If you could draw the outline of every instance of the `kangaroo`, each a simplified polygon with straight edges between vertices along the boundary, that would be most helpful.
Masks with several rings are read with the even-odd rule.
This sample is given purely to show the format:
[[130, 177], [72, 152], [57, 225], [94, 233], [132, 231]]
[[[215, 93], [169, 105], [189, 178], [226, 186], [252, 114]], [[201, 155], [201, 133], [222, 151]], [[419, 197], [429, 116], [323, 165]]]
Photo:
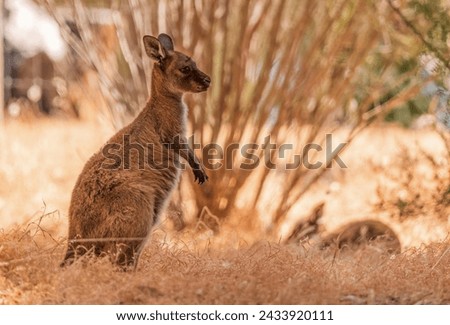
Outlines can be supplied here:
[[366, 244], [370, 242], [377, 243], [384, 247], [388, 253], [401, 253], [401, 244], [395, 232], [387, 225], [380, 221], [368, 219], [370, 220], [364, 220], [352, 222], [343, 226], [339, 229], [326, 237], [322, 243], [322, 247], [326, 247], [336, 243], [337, 248], [352, 247], [358, 247], [359, 245]]
[[[187, 161], [194, 172], [194, 180], [201, 184], [209, 179], [193, 150], [189, 147], [185, 136], [187, 120], [187, 109], [183, 101], [183, 94], [187, 92], [197, 93], [206, 91], [211, 83], [210, 77], [198, 69], [195, 62], [188, 56], [174, 50], [173, 40], [167, 34], [160, 34], [157, 38], [147, 35], [143, 37], [145, 52], [154, 62], [151, 78], [151, 92], [150, 97], [144, 109], [132, 122], [117, 133], [96, 153], [90, 158], [79, 176], [73, 191], [69, 211], [69, 224], [68, 247], [62, 266], [69, 265], [77, 258], [89, 252], [97, 256], [108, 255], [115, 264], [124, 269], [137, 267], [139, 256], [152, 227], [157, 223], [180, 176], [179, 157]], [[144, 148], [150, 149], [145, 160]]]

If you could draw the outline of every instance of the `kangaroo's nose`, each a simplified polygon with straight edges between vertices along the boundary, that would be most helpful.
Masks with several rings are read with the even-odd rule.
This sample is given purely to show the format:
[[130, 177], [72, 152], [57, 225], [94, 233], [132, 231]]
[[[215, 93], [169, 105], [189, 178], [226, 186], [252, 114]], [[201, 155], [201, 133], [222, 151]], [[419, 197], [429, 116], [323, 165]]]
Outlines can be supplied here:
[[203, 82], [206, 83], [204, 84], [209, 86], [211, 82], [211, 81], [210, 77], [206, 76], [203, 78]]

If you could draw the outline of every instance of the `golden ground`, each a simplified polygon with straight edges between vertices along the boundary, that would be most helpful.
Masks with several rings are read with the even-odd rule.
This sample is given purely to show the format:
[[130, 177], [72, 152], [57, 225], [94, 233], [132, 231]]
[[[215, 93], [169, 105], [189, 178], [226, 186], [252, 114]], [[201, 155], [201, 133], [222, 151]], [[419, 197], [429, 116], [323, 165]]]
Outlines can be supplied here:
[[[384, 221], [396, 231], [402, 244], [403, 252], [397, 255], [390, 255], [370, 246], [355, 250], [336, 251], [333, 247], [322, 251], [310, 246], [289, 246], [270, 243], [267, 238], [242, 234], [239, 229], [228, 227], [216, 238], [187, 231], [177, 235], [158, 228], [142, 257], [136, 273], [117, 272], [105, 260], [80, 262], [62, 271], [58, 266], [64, 251], [67, 223], [66, 219], [71, 190], [85, 161], [112, 133], [112, 129], [92, 123], [55, 120], [42, 120], [26, 123], [8, 121], [1, 130], [0, 169], [0, 298], [0, 304], [230, 304], [416, 304], [450, 304], [450, 218], [447, 205], [436, 212], [406, 210], [410, 215], [396, 218], [396, 206], [383, 201], [405, 197], [405, 201], [417, 189], [405, 186], [396, 192], [388, 189], [395, 181], [387, 175], [394, 170], [405, 168], [404, 150], [414, 152], [415, 142], [432, 155], [442, 156], [445, 150], [436, 134], [430, 131], [405, 130], [391, 126], [382, 126], [368, 130], [342, 155], [349, 168], [345, 170], [334, 170], [316, 185], [316, 189], [302, 200], [289, 218], [284, 230], [287, 234], [297, 220], [306, 217], [316, 202], [326, 200], [323, 222], [328, 231], [352, 220], [373, 218]], [[424, 183], [433, 178], [426, 169], [419, 179]], [[381, 187], [386, 192], [381, 197], [378, 193]]]

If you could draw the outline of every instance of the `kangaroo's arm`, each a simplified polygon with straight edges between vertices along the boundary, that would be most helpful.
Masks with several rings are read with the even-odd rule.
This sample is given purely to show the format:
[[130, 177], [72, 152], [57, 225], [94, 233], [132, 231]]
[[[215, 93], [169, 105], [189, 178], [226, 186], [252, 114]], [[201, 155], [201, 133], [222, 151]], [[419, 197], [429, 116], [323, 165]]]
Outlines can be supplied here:
[[208, 180], [208, 177], [204, 170], [202, 165], [199, 161], [195, 154], [193, 149], [188, 145], [187, 140], [184, 136], [176, 136], [172, 142], [168, 144], [168, 148], [172, 150], [177, 155], [181, 157], [187, 161], [192, 169], [195, 177], [194, 181], [198, 180], [199, 184], [201, 184]]

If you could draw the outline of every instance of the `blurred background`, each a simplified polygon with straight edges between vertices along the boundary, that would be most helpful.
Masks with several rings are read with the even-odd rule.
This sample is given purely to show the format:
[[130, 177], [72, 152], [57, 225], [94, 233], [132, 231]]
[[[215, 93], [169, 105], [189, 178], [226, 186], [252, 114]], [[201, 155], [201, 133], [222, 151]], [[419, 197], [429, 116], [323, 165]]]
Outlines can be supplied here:
[[[450, 161], [449, 60], [450, 2], [446, 0], [340, 0], [336, 1], [258, 0], [170, 0], [87, 1], [75, 0], [0, 0], [2, 11], [0, 63], [2, 70], [0, 101], [0, 229], [23, 224], [44, 216], [55, 232], [65, 237], [71, 190], [86, 160], [116, 131], [135, 117], [148, 100], [152, 63], [142, 50], [142, 35], [165, 32], [173, 37], [176, 49], [192, 56], [201, 70], [212, 76], [212, 84], [207, 93], [185, 97], [189, 111], [189, 131], [202, 146], [214, 142], [225, 148], [233, 143], [263, 143], [268, 134], [276, 145], [292, 144], [293, 148], [283, 158], [273, 149], [271, 160], [277, 168], [267, 169], [263, 163], [251, 170], [239, 168], [246, 156], [225, 156], [226, 165], [234, 168], [208, 171], [209, 181], [201, 187], [194, 183], [190, 172], [186, 172], [160, 227], [169, 232], [194, 231], [205, 238], [229, 232], [250, 241], [259, 238], [298, 242], [333, 230], [354, 221], [375, 220], [396, 232], [403, 248], [446, 239], [450, 229]], [[325, 144], [326, 134], [333, 134], [333, 150], [340, 142], [349, 144], [335, 152], [349, 168], [341, 168], [322, 152], [309, 159], [324, 161], [321, 169], [298, 168], [286, 171], [285, 165], [309, 143]]]

